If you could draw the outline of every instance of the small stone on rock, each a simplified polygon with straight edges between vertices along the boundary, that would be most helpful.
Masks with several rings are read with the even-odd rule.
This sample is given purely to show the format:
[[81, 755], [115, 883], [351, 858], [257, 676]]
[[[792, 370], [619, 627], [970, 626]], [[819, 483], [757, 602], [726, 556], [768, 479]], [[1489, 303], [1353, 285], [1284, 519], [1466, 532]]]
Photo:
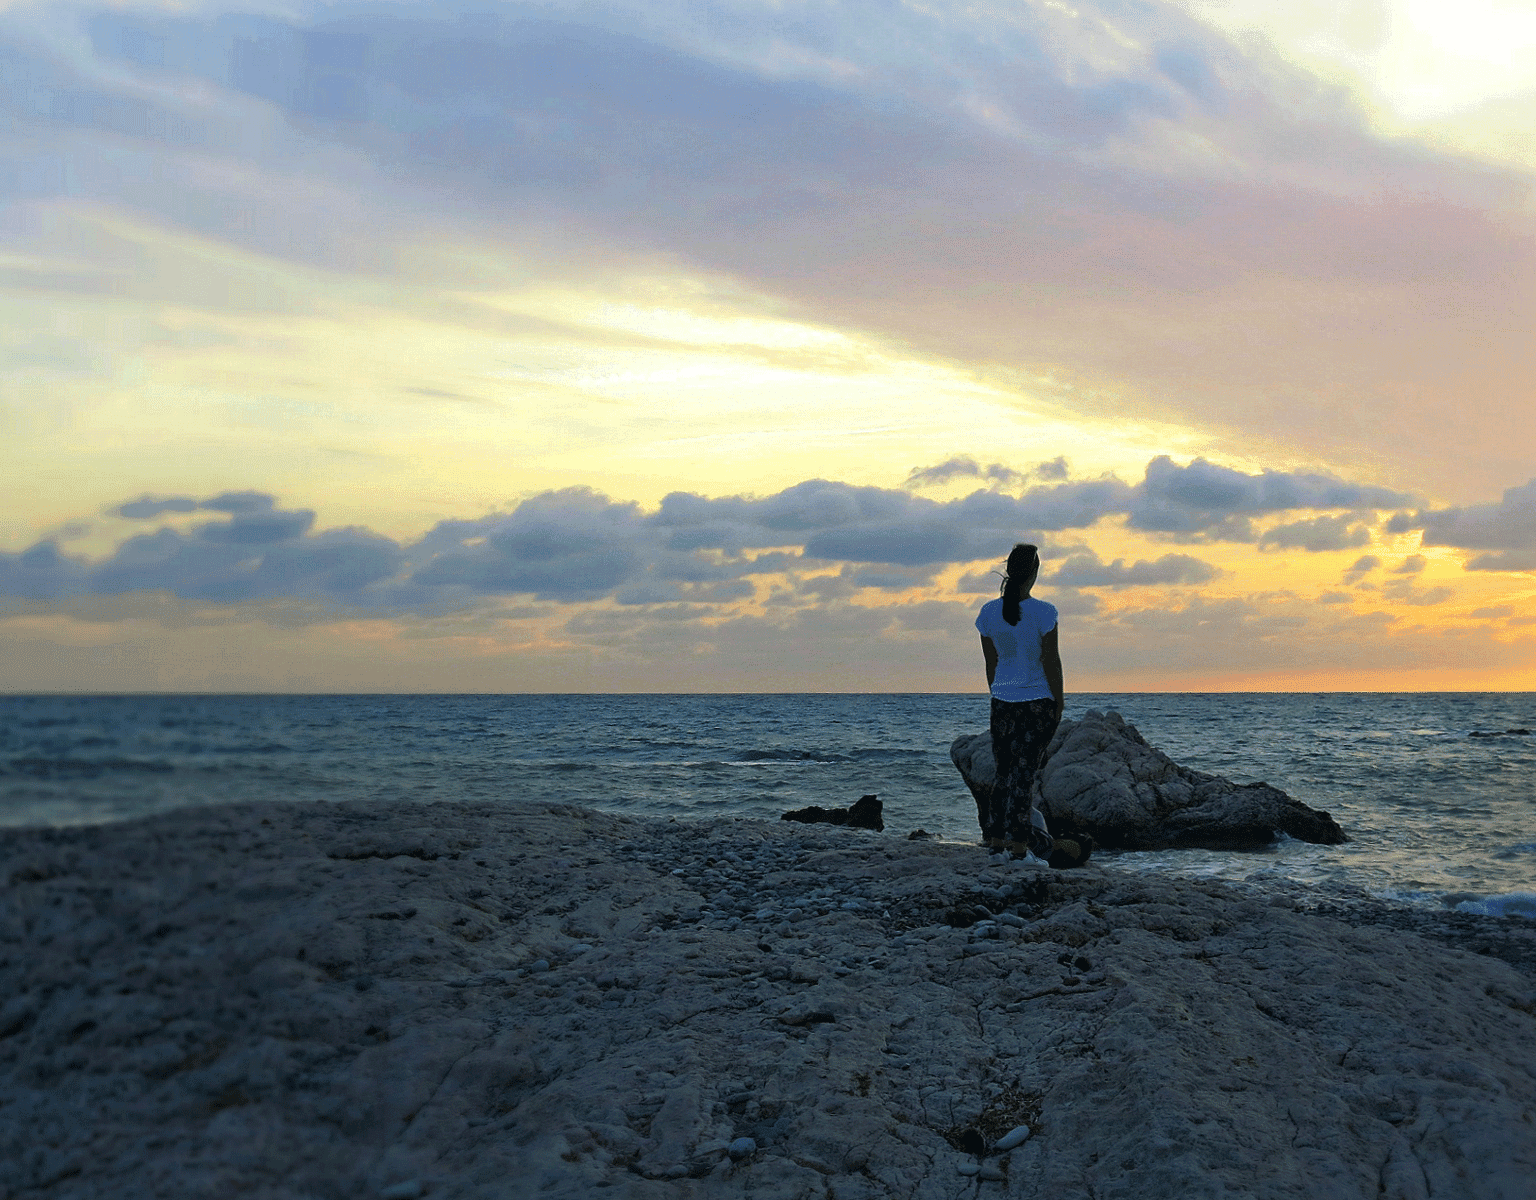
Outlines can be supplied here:
[[747, 1137], [740, 1137], [731, 1142], [728, 1148], [728, 1154], [734, 1161], [749, 1157], [756, 1152], [757, 1147], [754, 1139]]
[[973, 1161], [964, 1161], [957, 1165], [957, 1173], [962, 1176], [971, 1177], [976, 1176], [980, 1169], [978, 1164]]
[[1031, 1135], [1031, 1129], [1025, 1124], [1012, 1129], [1001, 1137], [995, 1144], [995, 1149], [1000, 1152], [1009, 1151], [1022, 1144]]

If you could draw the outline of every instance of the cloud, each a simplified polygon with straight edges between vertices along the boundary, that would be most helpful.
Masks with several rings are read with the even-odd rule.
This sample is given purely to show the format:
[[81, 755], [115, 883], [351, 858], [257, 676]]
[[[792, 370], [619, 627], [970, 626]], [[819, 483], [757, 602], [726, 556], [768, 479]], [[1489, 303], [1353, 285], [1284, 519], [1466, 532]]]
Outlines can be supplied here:
[[166, 527], [125, 539], [110, 556], [94, 561], [60, 553], [55, 543], [46, 541], [18, 554], [0, 554], [0, 593], [40, 599], [55, 599], [86, 595], [117, 595], [139, 591], [167, 591], [179, 597], [229, 603], [276, 597], [315, 598], [360, 603], [364, 588], [394, 576], [404, 562], [397, 543], [361, 529], [334, 529], [306, 536], [315, 515], [310, 511], [237, 512], [226, 521], [205, 523], [186, 533]]
[[669, 560], [659, 555], [647, 564], [641, 512], [635, 503], [616, 503], [589, 488], [571, 488], [531, 497], [509, 514], [438, 526], [423, 539], [424, 548], [435, 552], [411, 574], [409, 582], [416, 590], [458, 589], [474, 595], [531, 595], [537, 599], [575, 601], [595, 599], [639, 578], [648, 566], [665, 568]]
[[275, 497], [267, 493], [252, 490], [226, 492], [200, 502], [197, 507], [237, 515], [270, 513], [274, 508], [276, 502]]
[[1399, 566], [1393, 569], [1393, 574], [1416, 574], [1422, 572], [1427, 565], [1427, 559], [1421, 555], [1412, 555], [1405, 558]]
[[982, 490], [948, 502], [913, 496], [904, 490], [857, 486], [825, 480], [809, 480], [763, 498], [739, 496], [713, 498], [678, 491], [665, 497], [651, 523], [666, 531], [666, 545], [681, 551], [713, 549], [732, 555], [754, 547], [800, 546], [807, 558], [913, 567], [1001, 558], [1015, 541], [1044, 541], [1040, 533], [1087, 527], [1129, 505], [1130, 488], [1116, 479], [1043, 484], [1016, 496]]
[[964, 595], [998, 595], [1002, 581], [1002, 574], [998, 571], [979, 571], [963, 573], [957, 582], [957, 591]]
[[1220, 572], [1205, 562], [1187, 555], [1169, 553], [1153, 561], [1139, 560], [1128, 567], [1121, 558], [1106, 564], [1090, 552], [1071, 555], [1045, 582], [1053, 587], [1070, 588], [1091, 588], [1106, 587], [1114, 589], [1143, 586], [1193, 585], [1208, 582], [1218, 577]]
[[1421, 543], [1426, 546], [1445, 546], [1459, 549], [1493, 551], [1472, 558], [1466, 565], [1468, 570], [1489, 571], [1536, 571], [1536, 479], [1505, 490], [1500, 502], [1397, 514], [1388, 523], [1388, 532], [1401, 533], [1421, 529]]
[[[629, 607], [678, 602], [724, 604], [753, 593], [748, 578], [842, 566], [842, 574], [801, 582], [802, 593], [828, 595], [866, 588], [894, 591], [929, 584], [940, 567], [1000, 561], [1016, 541], [1035, 541], [1047, 561], [1066, 560], [1051, 578], [1066, 588], [1198, 584], [1216, 577], [1215, 569], [1188, 555], [1170, 554], [1152, 561], [1102, 563], [1077, 540], [1050, 536], [1090, 528], [1106, 517], [1141, 511], [1148, 489], [1107, 478], [1039, 483], [1015, 495], [983, 489], [948, 501], [917, 496], [908, 491], [813, 478], [765, 496], [670, 492], [653, 512], [582, 486], [538, 493], [509, 511], [440, 522], [414, 542], [403, 543], [360, 527], [316, 530], [314, 510], [280, 507], [275, 496], [258, 490], [230, 491], [206, 498], [142, 496], [113, 510], [138, 521], [197, 511], [220, 514], [185, 529], [168, 525], [127, 538], [108, 556], [93, 560], [64, 554], [52, 538], [18, 554], [0, 555], [0, 593], [40, 598], [162, 590], [187, 598], [232, 602], [277, 597], [316, 599], [383, 610], [442, 611], [472, 607], [492, 597], [523, 597], [578, 604], [614, 595]], [[1353, 485], [1319, 476], [1216, 475], [1230, 489], [1153, 487], [1164, 512], [1192, 500], [1201, 505], [1188, 527], [1221, 519], [1213, 503], [1256, 504], [1243, 496], [1260, 484], [1269, 489], [1263, 504], [1315, 504], [1364, 494]], [[1159, 458], [1149, 465], [1149, 479], [1193, 478]], [[1315, 539], [1347, 517], [1303, 523]], [[990, 592], [995, 586], [971, 571], [964, 586]]]
[[1065, 481], [1069, 475], [1069, 468], [1064, 455], [1020, 471], [997, 462], [983, 466], [970, 456], [959, 455], [929, 467], [913, 468], [902, 486], [910, 490], [947, 484], [957, 479], [972, 478], [985, 480], [997, 486], [1019, 486], [1031, 479], [1054, 482]]
[[1325, 516], [1273, 526], [1266, 530], [1259, 540], [1261, 548], [1299, 548], [1311, 552], [1333, 551], [1367, 545], [1370, 540], [1370, 530], [1351, 514]]
[[1536, 550], [1529, 550], [1477, 555], [1465, 564], [1467, 570], [1478, 571], [1499, 571], [1522, 572], [1536, 571]]
[[1385, 597], [1416, 606], [1433, 606], [1452, 598], [1454, 590], [1443, 585], [1419, 591], [1411, 578], [1390, 580], [1381, 587], [1381, 594]]
[[1319, 509], [1381, 509], [1400, 505], [1410, 498], [1404, 493], [1370, 485], [1363, 485], [1317, 473], [1291, 473], [1269, 470], [1251, 475], [1197, 458], [1181, 468], [1169, 456], [1158, 456], [1149, 462], [1128, 521], [1131, 528], [1188, 536], [1203, 536], [1208, 540], [1257, 541], [1247, 518], [1294, 510]]
[[160, 498], [145, 495], [134, 501], [127, 502], [113, 511], [118, 515], [128, 519], [143, 520], [152, 519], [168, 512], [185, 513], [194, 511], [199, 505], [193, 498], [184, 496]]
[[1536, 478], [1523, 485], [1507, 489], [1498, 503], [1462, 507], [1418, 513], [1416, 523], [1423, 531], [1422, 544], [1433, 546], [1452, 546], [1464, 549], [1516, 551], [1536, 550]]
[[[477, 12], [424, 0], [134, 9], [100, 4], [9, 7], [0, 18], [6, 50], [7, 201], [93, 204], [246, 250], [384, 277], [401, 271], [397, 249], [429, 222], [531, 246], [559, 227], [559, 263], [657, 260], [728, 275], [832, 325], [880, 331], [929, 353], [1070, 379], [1077, 404], [1175, 414], [1194, 424], [1433, 458], [1453, 423], [1491, 451], [1489, 473], [1516, 461], [1532, 427], [1520, 400], [1531, 365], [1530, 239], [1509, 224], [1526, 180], [1372, 135], [1364, 110], [1258, 47], [1238, 45], [1168, 3], [894, 7], [872, 0], [792, 9], [720, 0], [705, 22], [687, 5], [509, 2]], [[266, 281], [219, 288], [218, 272], [158, 273], [128, 252], [66, 238], [54, 254], [13, 260], [16, 286], [57, 295], [130, 294], [210, 306], [302, 309], [316, 298]], [[18, 246], [49, 238], [13, 229]]]
[[1028, 473], [1017, 471], [995, 462], [983, 468], [975, 459], [968, 456], [955, 456], [941, 463], [925, 468], [912, 468], [903, 486], [910, 489], [942, 485], [958, 478], [970, 478], [985, 479], [999, 484], [1010, 485], [1021, 483], [1028, 477]]
[[1360, 557], [1343, 573], [1344, 582], [1352, 584], [1357, 583], [1367, 574], [1379, 568], [1382, 564], [1381, 559], [1375, 555], [1368, 554]]

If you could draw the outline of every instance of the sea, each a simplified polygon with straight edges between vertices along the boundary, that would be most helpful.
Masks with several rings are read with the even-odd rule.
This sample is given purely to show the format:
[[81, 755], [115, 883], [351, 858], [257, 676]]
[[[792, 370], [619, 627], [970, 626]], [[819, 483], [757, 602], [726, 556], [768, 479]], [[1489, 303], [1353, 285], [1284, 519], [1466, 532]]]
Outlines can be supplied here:
[[[194, 695], [0, 696], [0, 828], [114, 823], [188, 806], [235, 802], [556, 801], [677, 820], [730, 814], [767, 819], [806, 805], [844, 806], [871, 792], [882, 799], [888, 836], [919, 830], [958, 842], [976, 841], [975, 806], [947, 754], [954, 737], [987, 728], [986, 694], [370, 695]], [[1335, 817], [1351, 840], [1342, 846], [1315, 846], [1286, 838], [1262, 851], [1101, 852], [1099, 858], [1127, 869], [1246, 882], [1291, 884], [1439, 908], [1536, 919], [1536, 693], [1072, 694], [1065, 715], [1116, 710], [1152, 744], [1185, 766], [1245, 782], [1264, 781]]]

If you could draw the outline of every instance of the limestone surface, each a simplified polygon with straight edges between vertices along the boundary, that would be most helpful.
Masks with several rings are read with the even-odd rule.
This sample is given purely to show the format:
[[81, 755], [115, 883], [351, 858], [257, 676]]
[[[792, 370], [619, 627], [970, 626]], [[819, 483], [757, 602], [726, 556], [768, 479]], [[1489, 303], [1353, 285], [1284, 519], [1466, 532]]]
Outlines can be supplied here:
[[[1183, 767], [1152, 746], [1119, 713], [1091, 710], [1079, 721], [1063, 720], [1048, 748], [1046, 759], [1036, 779], [1036, 803], [1054, 830], [1060, 827], [1087, 832], [1103, 847], [1132, 850], [1199, 848], [1226, 850], [1252, 849], [1272, 843], [1282, 833], [1307, 842], [1335, 845], [1349, 839], [1328, 813], [1313, 809], [1265, 783], [1241, 785], [1224, 778]], [[989, 733], [957, 737], [951, 747], [951, 757], [979, 805], [995, 786], [996, 770]]]
[[[1069, 873], [991, 859], [976, 847], [831, 827], [744, 820], [650, 821], [562, 806], [443, 804], [423, 806], [277, 805], [190, 810], [121, 825], [0, 836], [0, 1196], [38, 1198], [632, 1197], [636, 1200], [958, 1200], [962, 1197], [1529, 1200], [1536, 1171], [1536, 997], [1531, 976], [1510, 961], [1457, 948], [1466, 926], [1438, 929], [1431, 913], [1408, 930], [1362, 918], [1364, 901], [1321, 914], [1304, 890], [1264, 894], [1138, 875], [1097, 865]], [[1531, 925], [1505, 919], [1486, 946], [1516, 963], [1533, 961]]]

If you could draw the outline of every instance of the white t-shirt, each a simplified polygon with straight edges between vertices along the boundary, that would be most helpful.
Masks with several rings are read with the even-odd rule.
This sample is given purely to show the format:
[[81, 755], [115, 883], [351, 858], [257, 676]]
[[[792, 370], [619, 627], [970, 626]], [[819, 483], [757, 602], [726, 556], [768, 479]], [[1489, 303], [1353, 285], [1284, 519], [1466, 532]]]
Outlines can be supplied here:
[[1053, 605], [1032, 597], [1021, 598], [1019, 624], [1010, 626], [1003, 617], [1003, 599], [995, 599], [982, 606], [975, 623], [981, 635], [992, 640], [999, 655], [991, 695], [999, 700], [1014, 702], [1051, 698], [1052, 694], [1041, 663], [1040, 648], [1042, 637], [1057, 627], [1057, 610]]

